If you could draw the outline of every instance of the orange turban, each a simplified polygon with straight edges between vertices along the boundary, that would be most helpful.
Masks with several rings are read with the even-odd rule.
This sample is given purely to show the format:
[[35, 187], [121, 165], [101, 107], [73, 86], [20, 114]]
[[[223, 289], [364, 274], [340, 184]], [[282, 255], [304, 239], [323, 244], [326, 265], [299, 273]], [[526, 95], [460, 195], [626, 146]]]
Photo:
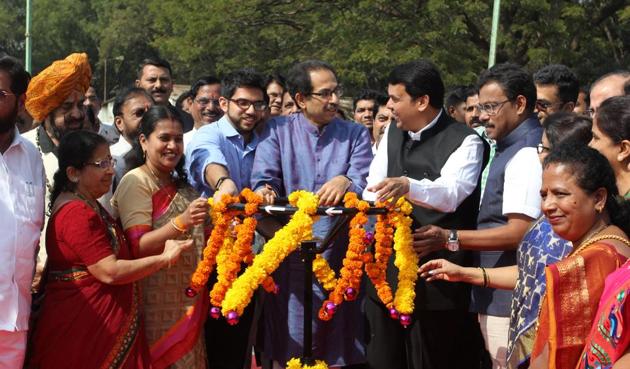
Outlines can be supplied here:
[[91, 79], [91, 70], [86, 53], [73, 53], [63, 60], [58, 60], [54, 62], [31, 80], [27, 88], [25, 106], [32, 117], [37, 121], [43, 121], [51, 112], [62, 104], [74, 90], [78, 90], [85, 94], [90, 85]]

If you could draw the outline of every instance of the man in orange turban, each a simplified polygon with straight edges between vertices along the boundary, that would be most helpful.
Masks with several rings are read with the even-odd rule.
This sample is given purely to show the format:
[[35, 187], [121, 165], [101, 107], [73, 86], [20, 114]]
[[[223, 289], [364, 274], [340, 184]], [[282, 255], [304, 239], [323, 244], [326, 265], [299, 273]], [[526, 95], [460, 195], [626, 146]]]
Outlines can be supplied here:
[[[91, 70], [86, 53], [75, 53], [62, 60], [56, 61], [42, 71], [30, 81], [26, 94], [25, 107], [34, 120], [40, 123], [38, 127], [27, 132], [22, 136], [36, 145], [42, 155], [47, 183], [52, 186], [54, 173], [58, 170], [57, 148], [61, 139], [66, 133], [88, 127], [86, 116], [86, 108], [83, 103], [85, 98], [85, 93], [90, 85], [91, 77]], [[45, 231], [40, 239], [40, 248], [35, 279], [33, 284], [36, 289], [46, 256], [44, 247]], [[46, 199], [50, 198], [46, 193]]]

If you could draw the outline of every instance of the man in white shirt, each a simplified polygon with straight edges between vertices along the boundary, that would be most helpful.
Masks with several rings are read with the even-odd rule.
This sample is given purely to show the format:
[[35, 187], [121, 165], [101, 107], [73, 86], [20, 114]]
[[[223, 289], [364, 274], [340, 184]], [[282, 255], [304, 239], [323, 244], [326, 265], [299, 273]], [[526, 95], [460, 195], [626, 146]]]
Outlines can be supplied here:
[[[46, 198], [48, 198], [48, 189], [53, 183], [53, 177], [58, 168], [57, 148], [62, 137], [67, 133], [78, 130], [87, 129], [86, 107], [84, 105], [84, 97], [91, 80], [91, 70], [86, 53], [75, 53], [62, 60], [57, 60], [42, 71], [30, 81], [26, 93], [25, 107], [34, 120], [41, 123], [38, 127], [27, 132], [22, 136], [37, 146], [43, 160], [46, 177]], [[34, 284], [36, 290], [44, 266], [46, 257], [45, 248], [45, 235], [42, 231], [37, 267]]]
[[[414, 234], [414, 249], [423, 254], [446, 249], [452, 250], [463, 249], [480, 251], [475, 254], [475, 265], [484, 268], [504, 267], [516, 264], [516, 249], [530, 225], [540, 214], [540, 189], [542, 178], [542, 169], [535, 147], [541, 140], [542, 128], [535, 113], [536, 89], [531, 75], [519, 66], [505, 63], [496, 65], [483, 73], [479, 79], [479, 104], [480, 120], [486, 128], [488, 137], [496, 141], [496, 153], [490, 166], [477, 221], [477, 230], [467, 230], [431, 225], [424, 226]], [[487, 348], [492, 359], [494, 369], [505, 368], [512, 292], [474, 286], [472, 290], [471, 310], [478, 313]]]
[[139, 135], [141, 120], [144, 114], [154, 103], [150, 94], [143, 89], [138, 87], [132, 87], [123, 91], [116, 96], [113, 106], [114, 124], [120, 134], [120, 138], [118, 142], [110, 146], [110, 154], [116, 160], [115, 171], [116, 175], [113, 185], [120, 182], [121, 178], [127, 173], [124, 157], [132, 148], [133, 144], [137, 139]]
[[44, 200], [45, 186], [42, 160], [36, 147], [21, 136], [16, 126], [17, 115], [24, 107], [24, 102], [29, 76], [17, 60], [11, 57], [2, 57], [0, 61], [0, 220], [0, 281], [0, 368], [5, 369], [22, 368], [24, 360], [31, 303], [31, 286], [35, 264], [35, 256], [44, 220]]
[[[452, 119], [443, 109], [444, 85], [437, 68], [425, 59], [397, 66], [388, 77], [388, 106], [393, 112], [395, 122], [389, 125], [381, 141], [369, 172], [367, 188], [362, 195], [368, 200], [385, 200], [405, 196], [413, 205], [414, 227], [436, 223], [447, 228], [475, 229], [479, 209], [480, 189], [480, 174], [487, 157], [487, 145], [473, 129]], [[367, 362], [371, 368], [390, 369], [469, 368], [480, 361], [483, 346], [476, 315], [469, 313], [470, 287], [462, 284], [430, 283], [417, 279], [415, 307], [410, 326], [406, 328], [390, 318], [388, 310], [379, 300], [373, 287], [368, 284], [365, 306], [370, 338], [367, 347]], [[471, 263], [471, 254], [465, 251], [453, 252], [442, 250], [429, 255], [421, 253], [420, 265], [433, 258], [446, 258], [458, 264]], [[396, 284], [396, 269], [390, 266], [387, 271], [387, 279], [391, 286]]]
[[221, 81], [215, 77], [209, 76], [201, 78], [194, 83], [191, 88], [190, 95], [192, 102], [190, 109], [190, 113], [193, 119], [194, 123], [192, 130], [184, 134], [184, 149], [188, 146], [197, 130], [203, 126], [217, 121], [224, 115], [219, 105], [219, 98], [221, 95]]

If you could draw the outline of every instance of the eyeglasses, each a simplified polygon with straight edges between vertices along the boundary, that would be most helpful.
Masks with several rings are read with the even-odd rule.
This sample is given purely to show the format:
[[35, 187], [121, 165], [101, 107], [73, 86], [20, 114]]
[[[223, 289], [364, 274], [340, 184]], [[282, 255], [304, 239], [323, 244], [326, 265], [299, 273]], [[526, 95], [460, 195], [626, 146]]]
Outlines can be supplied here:
[[343, 95], [343, 89], [341, 86], [337, 86], [334, 90], [330, 90], [326, 89], [318, 92], [311, 92], [310, 95], [312, 95], [320, 97], [325, 100], [327, 100], [331, 99], [333, 94], [335, 94], [340, 99]]
[[537, 109], [542, 111], [546, 111], [551, 108], [555, 106], [559, 106], [563, 104], [562, 102], [554, 103], [542, 100], [536, 100], [535, 105]]
[[253, 105], [255, 111], [264, 111], [267, 107], [267, 103], [264, 101], [251, 101], [247, 99], [227, 99], [230, 101], [234, 102], [239, 108], [243, 110], [247, 110]]
[[88, 165], [94, 166], [100, 169], [104, 169], [113, 168], [116, 164], [116, 159], [111, 157], [108, 157], [108, 158], [98, 161], [85, 163]]
[[215, 106], [219, 106], [219, 100], [217, 99], [200, 98], [195, 100], [200, 106], [204, 107], [210, 104], [212, 104]]
[[15, 96], [15, 94], [4, 90], [0, 90], [0, 100], [4, 100], [5, 99], [9, 96]]
[[510, 99], [509, 99], [504, 100], [506, 101], [481, 104], [477, 104], [476, 107], [480, 113], [485, 113], [490, 116], [493, 116], [497, 114], [500, 110], [504, 104], [510, 101]]
[[543, 152], [547, 152], [551, 151], [551, 148], [545, 146], [541, 143], [540, 143], [536, 146], [537, 152], [538, 154], [542, 154]]

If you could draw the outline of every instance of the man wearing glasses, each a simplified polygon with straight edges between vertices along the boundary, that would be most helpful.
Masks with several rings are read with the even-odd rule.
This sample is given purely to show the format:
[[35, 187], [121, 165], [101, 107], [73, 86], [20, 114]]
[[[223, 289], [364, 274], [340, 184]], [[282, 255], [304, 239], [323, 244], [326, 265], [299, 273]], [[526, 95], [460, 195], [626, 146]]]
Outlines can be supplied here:
[[[434, 226], [424, 226], [416, 236], [415, 249], [437, 250], [442, 248], [476, 250], [476, 267], [489, 268], [516, 265], [516, 249], [531, 222], [540, 215], [540, 189], [542, 177], [542, 170], [535, 146], [541, 141], [542, 127], [534, 112], [536, 90], [531, 76], [520, 66], [505, 63], [496, 65], [483, 73], [478, 80], [480, 121], [485, 125], [488, 137], [496, 141], [496, 153], [490, 167], [477, 220], [477, 230], [450, 230]], [[505, 368], [512, 292], [473, 286], [471, 310], [478, 313], [482, 331], [493, 362], [493, 368]]]
[[[372, 157], [369, 131], [365, 126], [336, 118], [341, 91], [334, 69], [325, 62], [312, 60], [299, 63], [291, 68], [287, 76], [289, 92], [302, 112], [274, 118], [267, 122], [256, 152], [251, 181], [252, 188], [264, 197], [267, 203], [273, 203], [277, 196], [284, 197], [297, 190], [311, 191], [318, 194], [322, 206], [338, 205], [347, 191], [361, 193], [365, 187], [369, 166]], [[273, 275], [279, 287], [279, 294], [265, 296], [264, 311], [265, 355], [274, 362], [274, 367], [284, 367], [289, 358], [302, 356], [302, 326], [303, 316], [304, 272], [300, 256], [298, 252], [288, 256]], [[313, 346], [315, 358], [325, 360], [329, 366], [334, 367], [361, 363], [364, 359], [363, 338], [363, 318], [360, 311], [360, 303], [341, 304], [333, 320], [328, 322], [313, 321]], [[342, 230], [332, 244], [323, 254], [333, 268], [338, 270], [348, 244], [347, 231]], [[313, 227], [314, 237], [325, 237], [335, 219], [323, 216]], [[315, 282], [312, 286], [314, 314], [326, 298], [325, 291]]]
[[188, 146], [195, 132], [203, 126], [217, 121], [224, 115], [219, 104], [219, 99], [221, 91], [221, 84], [220, 80], [212, 76], [208, 76], [200, 79], [193, 84], [190, 91], [190, 95], [192, 102], [190, 109], [190, 113], [194, 121], [194, 125], [192, 130], [184, 134], [184, 149]]
[[[256, 128], [264, 119], [268, 104], [268, 99], [265, 89], [265, 77], [251, 69], [242, 69], [226, 75], [220, 83], [221, 91], [218, 103], [224, 115], [217, 121], [209, 125], [218, 114], [214, 109], [217, 83], [200, 85], [213, 79], [205, 78], [193, 85], [194, 106], [193, 116], [203, 124], [185, 147], [186, 167], [188, 171], [190, 184], [204, 196], [219, 199], [223, 194], [236, 195], [244, 188], [248, 187], [256, 148], [260, 141]], [[218, 369], [243, 368], [248, 354], [251, 355], [251, 348], [248, 349], [250, 328], [253, 320], [254, 304], [249, 304], [236, 326], [229, 326], [225, 320], [207, 319], [205, 327], [206, 344], [208, 356], [209, 367]], [[216, 280], [216, 273], [211, 276], [210, 287]]]
[[541, 123], [545, 120], [547, 116], [553, 113], [561, 111], [572, 112], [576, 104], [579, 91], [579, 83], [577, 77], [567, 66], [559, 64], [552, 64], [544, 67], [536, 72], [533, 77], [536, 88], [536, 97], [535, 110]]

